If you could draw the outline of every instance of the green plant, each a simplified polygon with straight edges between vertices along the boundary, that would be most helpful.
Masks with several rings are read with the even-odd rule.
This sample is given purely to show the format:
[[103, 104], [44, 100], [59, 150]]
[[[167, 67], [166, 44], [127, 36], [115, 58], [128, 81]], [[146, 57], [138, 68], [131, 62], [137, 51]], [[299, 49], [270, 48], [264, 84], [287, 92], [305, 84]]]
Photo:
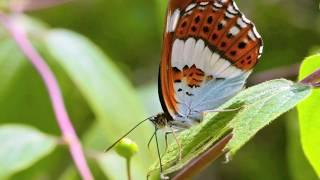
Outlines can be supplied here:
[[[39, 17], [54, 25], [64, 25], [82, 33], [94, 40], [94, 44], [84, 36], [69, 30], [52, 28], [41, 21], [26, 15], [25, 12], [47, 7], [54, 1], [30, 0], [30, 4], [18, 4], [24, 1], [4, 1], [0, 3], [1, 19], [2, 25], [0, 29], [0, 139], [0, 179], [68, 179], [126, 179], [126, 162], [114, 152], [103, 153], [104, 149], [133, 125], [148, 116], [141, 102], [150, 100], [153, 106], [155, 100], [149, 97], [154, 97], [151, 92], [155, 91], [155, 86], [140, 90], [144, 97], [139, 100], [137, 91], [129, 81], [134, 81], [136, 85], [144, 80], [156, 83], [157, 65], [159, 58], [161, 29], [164, 12], [165, 2], [158, 0], [154, 2], [143, 0], [128, 2], [117, 1], [95, 2], [77, 6], [71, 3], [53, 13], [49, 10], [31, 13], [33, 17]], [[222, 154], [227, 152], [227, 159], [233, 157], [235, 151], [239, 153], [231, 163], [222, 169], [228, 169], [238, 163], [242, 165], [237, 168], [230, 168], [237, 179], [245, 179], [255, 175], [257, 179], [285, 179], [287, 172], [285, 166], [286, 159], [278, 158], [284, 156], [281, 150], [272, 152], [277, 161], [266, 163], [265, 154], [259, 152], [259, 149], [237, 151], [260, 130], [281, 114], [295, 106], [298, 102], [303, 101], [298, 107], [303, 148], [309, 160], [319, 176], [318, 121], [317, 107], [319, 90], [287, 80], [281, 79], [267, 82], [247, 89], [221, 108], [240, 107], [239, 111], [224, 113], [214, 113], [207, 115], [205, 122], [180, 134], [184, 157], [182, 161], [177, 161], [176, 143], [170, 145], [168, 153], [164, 155], [165, 172], [174, 177], [190, 176], [198, 172]], [[266, 40], [267, 50], [257, 70], [272, 69], [253, 76], [249, 83], [254, 84], [261, 81], [282, 76], [293, 78], [298, 74], [290, 67], [277, 69], [273, 69], [276, 66], [294, 64], [303, 58], [311, 46], [318, 44], [319, 39], [313, 20], [317, 16], [309, 12], [299, 14], [304, 23], [298, 23], [290, 16], [290, 10], [284, 12], [277, 4], [260, 1], [249, 5], [261, 10], [262, 16], [255, 12], [258, 26], [262, 26], [263, 36]], [[146, 145], [149, 137], [152, 133], [152, 128], [144, 126], [137, 129], [130, 138], [136, 140], [140, 150], [132, 159], [132, 179], [144, 179], [151, 161], [155, 159], [154, 150], [148, 151]], [[300, 76], [301, 81], [319, 68], [319, 56], [315, 55], [307, 59], [302, 66]], [[48, 96], [47, 89], [52, 89], [52, 84], [41, 80], [49, 73], [55, 80], [55, 93]], [[291, 176], [297, 179], [305, 176], [299, 167]], [[50, 99], [54, 100], [57, 94], [59, 99], [53, 111]], [[272, 166], [282, 172], [264, 172]], [[155, 78], [150, 78], [145, 75], [151, 68]], [[192, 166], [192, 162], [204, 162], [202, 166]], [[253, 159], [265, 166], [258, 169]], [[151, 10], [155, 17], [142, 15]], [[160, 167], [156, 162], [151, 170], [156, 170]], [[306, 82], [317, 86], [318, 80]], [[272, 29], [282, 29], [276, 34]], [[313, 23], [307, 23], [309, 15]], [[95, 43], [103, 47], [107, 55]], [[280, 135], [273, 128], [271, 132]], [[109, 15], [107, 21], [103, 13]], [[297, 138], [288, 135], [288, 139]], [[242, 152], [251, 152], [249, 156]], [[46, 66], [44, 74], [42, 65]], [[236, 157], [244, 157], [244, 161]], [[60, 16], [60, 22], [55, 20]], [[291, 1], [293, 7], [295, 1]], [[138, 68], [137, 72], [132, 71]]]

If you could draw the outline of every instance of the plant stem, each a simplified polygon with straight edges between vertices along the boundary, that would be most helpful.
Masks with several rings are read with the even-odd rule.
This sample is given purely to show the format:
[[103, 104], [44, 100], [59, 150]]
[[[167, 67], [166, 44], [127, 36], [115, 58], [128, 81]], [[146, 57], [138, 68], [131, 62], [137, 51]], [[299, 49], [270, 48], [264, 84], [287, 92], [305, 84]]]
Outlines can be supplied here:
[[126, 158], [126, 162], [127, 172], [128, 180], [130, 180], [132, 179], [131, 176], [132, 178], [131, 173], [131, 167], [130, 169], [131, 163], [131, 158]]
[[224, 149], [227, 143], [231, 140], [232, 136], [233, 136], [231, 132], [225, 136], [210, 148], [198, 157], [194, 159], [189, 163], [172, 178], [174, 180], [179, 180], [190, 179], [208, 166], [219, 157], [223, 154], [224, 154]]
[[299, 64], [294, 64], [282, 67], [273, 68], [269, 70], [267, 70], [257, 73], [253, 76], [249, 77], [248, 82], [249, 85], [253, 85], [257, 84], [270, 80], [280, 78], [284, 78], [295, 79], [297, 76], [299, 72], [300, 64], [298, 63]]
[[318, 69], [318, 70], [314, 72], [301, 81], [299, 81], [303, 84], [310, 85], [315, 88], [320, 87], [320, 69]]
[[18, 13], [24, 12], [38, 10], [52, 7], [67, 3], [72, 1], [74, 0], [25, 0], [23, 1], [13, 1], [10, 5], [10, 9], [14, 12], [20, 12]]
[[22, 27], [15, 23], [13, 19], [15, 17], [10, 17], [0, 12], [0, 21], [7, 29], [21, 50], [34, 67], [38, 72], [43, 80], [46, 87], [48, 91], [53, 108], [54, 113], [56, 117], [57, 122], [61, 130], [64, 139], [68, 145], [71, 155], [80, 174], [84, 180], [92, 180], [93, 177], [88, 166], [83, 152], [82, 147], [67, 113], [60, 89], [57, 81], [53, 73], [42, 57], [39, 54], [33, 47], [31, 43], [27, 37], [26, 33]]

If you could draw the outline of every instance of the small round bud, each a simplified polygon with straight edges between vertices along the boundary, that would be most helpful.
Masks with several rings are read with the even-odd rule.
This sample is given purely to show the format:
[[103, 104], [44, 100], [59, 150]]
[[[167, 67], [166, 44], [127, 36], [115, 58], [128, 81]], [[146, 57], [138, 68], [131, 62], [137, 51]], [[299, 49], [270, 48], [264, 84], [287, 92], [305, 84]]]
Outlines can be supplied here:
[[116, 146], [115, 149], [118, 154], [123, 157], [127, 159], [129, 159], [135, 154], [138, 152], [138, 148], [137, 144], [133, 141], [127, 138], [122, 139]]

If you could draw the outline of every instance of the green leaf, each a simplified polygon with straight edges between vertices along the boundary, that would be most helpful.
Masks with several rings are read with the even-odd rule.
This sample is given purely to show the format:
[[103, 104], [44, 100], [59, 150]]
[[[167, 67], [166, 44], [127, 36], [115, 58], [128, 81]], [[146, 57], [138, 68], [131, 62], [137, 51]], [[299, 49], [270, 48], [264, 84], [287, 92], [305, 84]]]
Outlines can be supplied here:
[[[301, 137], [303, 149], [308, 159], [320, 178], [320, 138], [319, 140], [320, 134], [320, 108], [319, 104], [320, 94], [320, 89], [314, 89], [311, 96], [300, 104], [298, 107], [299, 118], [301, 134]], [[320, 68], [320, 55], [315, 55], [305, 59], [300, 69], [299, 79], [301, 80], [312, 73]]]
[[304, 153], [303, 152], [300, 139], [301, 139], [299, 126], [298, 115], [297, 111], [293, 110], [286, 114], [287, 120], [287, 140], [288, 138], [287, 146], [286, 155], [287, 153], [288, 166], [289, 174], [292, 180], [305, 180], [303, 179], [312, 180], [318, 180], [317, 176], [315, 172], [308, 161]]
[[57, 143], [57, 142], [54, 138], [44, 134], [33, 128], [28, 126], [18, 125], [4, 125], [0, 127], [0, 141], [1, 145], [0, 152], [0, 179], [2, 179], [29, 167], [43, 157], [51, 153], [54, 149]]
[[0, 75], [1, 79], [0, 84], [0, 97], [2, 97], [5, 92], [8, 88], [8, 87], [13, 80], [17, 73], [26, 62], [23, 56], [19, 51], [17, 47], [16, 46], [15, 42], [6, 36], [0, 36], [2, 38], [0, 42]]
[[[47, 33], [45, 37], [45, 42], [49, 53], [58, 64], [62, 67], [81, 93], [94, 113], [98, 122], [97, 126], [99, 126], [98, 132], [93, 132], [93, 134], [99, 134], [102, 140], [96, 148], [101, 152], [109, 145], [122, 135], [135, 124], [145, 118], [142, 106], [139, 102], [136, 92], [128, 81], [121, 73], [108, 57], [96, 46], [86, 38], [73, 32], [65, 30], [52, 30]], [[141, 134], [152, 134], [151, 129], [145, 126], [141, 126], [132, 133], [132, 138], [139, 146], [141, 150], [132, 163], [141, 165], [145, 167], [149, 166], [150, 152], [147, 151], [146, 143], [149, 137]], [[125, 165], [122, 171], [108, 172], [114, 174], [119, 174], [125, 172]], [[109, 161], [111, 164], [116, 162]]]
[[[163, 162], [166, 174], [171, 173], [180, 169], [193, 159], [206, 150], [215, 143], [228, 132], [232, 132], [233, 136], [224, 149], [228, 152], [228, 157], [233, 155], [248, 141], [260, 130], [283, 113], [286, 112], [292, 108], [299, 102], [310, 94], [310, 87], [289, 81], [281, 79], [279, 80], [272, 80], [247, 89], [238, 94], [238, 95], [223, 105], [221, 109], [227, 109], [241, 107], [239, 110], [231, 112], [212, 113], [207, 115], [201, 124], [183, 132], [179, 136], [179, 140], [182, 145], [182, 152], [183, 156], [182, 160], [177, 162], [177, 158], [179, 153], [179, 147], [174, 143], [169, 147], [168, 151], [163, 158]], [[159, 164], [157, 164], [150, 168], [154, 170], [159, 168]]]

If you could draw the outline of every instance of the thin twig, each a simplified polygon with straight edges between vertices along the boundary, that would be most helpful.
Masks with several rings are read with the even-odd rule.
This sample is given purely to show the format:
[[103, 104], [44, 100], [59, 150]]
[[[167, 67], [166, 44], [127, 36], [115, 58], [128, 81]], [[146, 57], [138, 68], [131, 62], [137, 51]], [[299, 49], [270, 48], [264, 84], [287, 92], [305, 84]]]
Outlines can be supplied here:
[[179, 180], [190, 179], [208, 166], [219, 157], [224, 154], [224, 149], [227, 144], [231, 139], [232, 138], [232, 134], [231, 132], [228, 134], [207, 150], [198, 157], [194, 159], [189, 163], [172, 178], [174, 180]]
[[317, 88], [315, 87], [320, 87], [320, 69], [318, 69], [318, 70], [314, 72], [310, 75], [306, 77], [306, 78], [301, 81], [299, 81], [303, 84], [309, 85], [314, 87]]
[[128, 180], [132, 180], [131, 171], [131, 158], [129, 158], [127, 159], [126, 160], [127, 174]]
[[285, 78], [289, 79], [296, 78], [298, 74], [299, 70], [300, 64], [294, 64], [288, 66], [275, 68], [268, 70], [260, 72], [249, 78], [248, 83], [250, 85], [258, 84], [263, 82], [266, 81], [278, 78]]
[[44, 82], [49, 94], [57, 122], [62, 132], [63, 138], [68, 144], [71, 155], [80, 174], [84, 180], [92, 180], [93, 177], [87, 164], [82, 148], [81, 144], [77, 136], [74, 128], [71, 122], [67, 113], [60, 89], [56, 79], [53, 73], [42, 57], [39, 54], [33, 47], [31, 43], [27, 37], [26, 33], [23, 28], [14, 22], [13, 17], [8, 16], [0, 12], [0, 22], [4, 25], [18, 45], [23, 53], [32, 64], [35, 69], [37, 70]]

